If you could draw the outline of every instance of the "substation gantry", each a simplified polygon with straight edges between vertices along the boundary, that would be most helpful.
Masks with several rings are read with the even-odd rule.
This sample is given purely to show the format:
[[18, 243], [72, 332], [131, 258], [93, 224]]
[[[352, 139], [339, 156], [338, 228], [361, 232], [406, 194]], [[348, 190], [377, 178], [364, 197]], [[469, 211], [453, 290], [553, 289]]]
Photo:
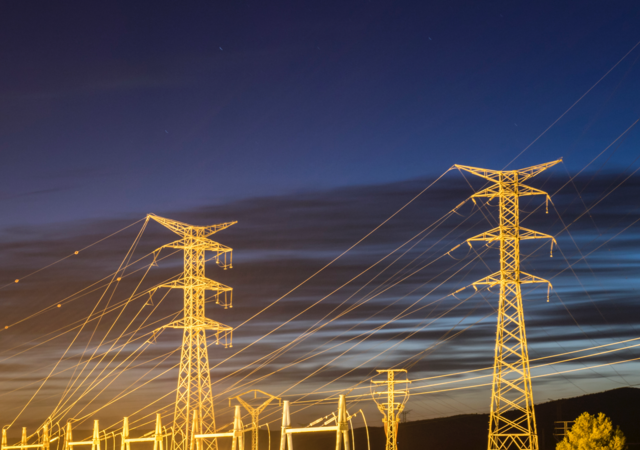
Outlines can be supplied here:
[[[7, 445], [7, 429], [3, 427], [2, 434], [2, 438], [0, 450], [29, 450], [33, 449], [46, 450], [50, 450], [51, 444], [58, 440], [60, 436], [51, 438], [51, 425], [50, 421], [46, 421], [42, 427], [42, 433], [37, 433], [39, 443], [29, 444], [26, 426], [22, 428], [22, 435], [20, 444], [12, 445]], [[89, 440], [77, 441], [73, 441], [72, 426], [71, 420], [67, 422], [64, 432], [62, 450], [73, 450], [77, 447], [86, 447], [90, 446], [92, 450], [101, 450], [100, 438], [99, 421], [94, 419], [92, 436]]]
[[75, 447], [87, 446], [91, 446], [91, 450], [100, 450], [99, 424], [99, 420], [94, 420], [94, 424], [93, 428], [92, 439], [88, 441], [73, 441], [72, 430], [72, 425], [70, 421], [66, 425], [65, 435], [64, 450], [74, 450]]
[[189, 450], [203, 450], [204, 442], [217, 442], [217, 439], [231, 437], [232, 441], [231, 450], [244, 450], [244, 427], [241, 418], [240, 406], [236, 404], [234, 411], [234, 419], [231, 431], [225, 432], [203, 433], [202, 430], [202, 422], [198, 417], [198, 411], [194, 409], [194, 416], [192, 422], [191, 440], [190, 441]]
[[[409, 397], [409, 390], [407, 385], [404, 389], [396, 389], [394, 385], [402, 383], [410, 383], [409, 379], [399, 380], [396, 379], [396, 373], [407, 373], [406, 369], [389, 369], [385, 370], [377, 370], [378, 374], [387, 373], [387, 380], [371, 380], [371, 390], [372, 396], [378, 408], [383, 415], [383, 421], [386, 438], [385, 450], [397, 450], [397, 441], [398, 427], [400, 416]], [[387, 391], [376, 391], [375, 387], [386, 385]], [[398, 401], [395, 396], [399, 396]]]
[[163, 441], [167, 436], [162, 427], [161, 414], [157, 413], [156, 415], [155, 428], [154, 432], [150, 433], [138, 438], [131, 438], [130, 435], [129, 422], [128, 417], [124, 417], [123, 422], [123, 427], [121, 437], [121, 450], [131, 450], [131, 443], [146, 442], [153, 442], [153, 450], [164, 450], [164, 445]]
[[[290, 412], [290, 403], [286, 399], [283, 403], [283, 413], [280, 446], [280, 450], [293, 450], [293, 434], [336, 431], [336, 450], [343, 448], [346, 450], [350, 450], [350, 443], [348, 433], [350, 420], [358, 414], [349, 415], [346, 409], [346, 401], [344, 395], [339, 395], [338, 410], [337, 415], [334, 413], [316, 420], [305, 427], [299, 428], [291, 427]], [[314, 426], [321, 423], [322, 421], [322, 426]], [[336, 425], [328, 425], [333, 422]]]
[[20, 444], [14, 445], [8, 445], [7, 438], [7, 427], [3, 427], [2, 432], [2, 437], [0, 446], [0, 450], [17, 450], [22, 449], [24, 450], [31, 449], [50, 450], [50, 442], [57, 440], [58, 437], [51, 439], [50, 434], [50, 422], [45, 422], [42, 431], [42, 437], [39, 444], [28, 444], [27, 428], [23, 426]]
[[466, 240], [470, 246], [473, 241], [493, 242], [500, 241], [500, 270], [474, 283], [474, 287], [483, 286], [491, 287], [499, 285], [500, 290], [489, 430], [488, 450], [538, 450], [538, 441], [535, 420], [530, 371], [521, 292], [521, 284], [548, 283], [548, 293], [551, 287], [550, 282], [520, 270], [520, 240], [550, 239], [553, 247], [555, 240], [552, 236], [534, 231], [520, 226], [519, 209], [519, 198], [523, 196], [544, 195], [550, 200], [547, 193], [523, 184], [527, 180], [562, 161], [559, 160], [518, 170], [500, 171], [457, 165], [458, 169], [486, 179], [493, 184], [474, 194], [471, 198], [498, 198], [499, 204], [500, 226]]
[[[205, 251], [213, 252], [216, 263], [226, 269], [232, 267], [231, 253], [232, 249], [209, 239], [208, 237], [238, 222], [231, 222], [209, 226], [194, 226], [150, 214], [149, 217], [180, 236], [180, 239], [162, 247], [184, 250], [184, 271], [180, 279], [161, 285], [166, 288], [182, 289], [184, 293], [184, 313], [182, 318], [162, 327], [158, 331], [168, 328], [183, 329], [182, 347], [173, 426], [173, 450], [187, 450], [189, 432], [193, 427], [190, 422], [196, 410], [202, 434], [212, 434], [216, 432], [207, 347], [206, 331], [213, 331], [217, 345], [222, 340], [226, 346], [231, 344], [232, 328], [205, 317], [205, 291], [213, 291], [218, 305], [222, 303], [225, 308], [232, 307], [231, 288], [205, 277]], [[207, 441], [207, 449], [217, 449], [217, 441]], [[230, 258], [227, 264], [227, 254]]]
[[[252, 432], [252, 443], [251, 450], [258, 450], [259, 436], [259, 416], [264, 409], [274, 400], [278, 400], [278, 406], [282, 406], [282, 400], [278, 397], [272, 395], [260, 390], [255, 389], [243, 393], [229, 399], [229, 406], [231, 406], [231, 401], [235, 399], [240, 403], [251, 416], [252, 420], [252, 424], [251, 428]], [[253, 400], [257, 400], [260, 393], [263, 397], [259, 398], [264, 400], [262, 402], [259, 406], [253, 406], [248, 402], [252, 399], [246, 399], [247, 394], [253, 394]]]

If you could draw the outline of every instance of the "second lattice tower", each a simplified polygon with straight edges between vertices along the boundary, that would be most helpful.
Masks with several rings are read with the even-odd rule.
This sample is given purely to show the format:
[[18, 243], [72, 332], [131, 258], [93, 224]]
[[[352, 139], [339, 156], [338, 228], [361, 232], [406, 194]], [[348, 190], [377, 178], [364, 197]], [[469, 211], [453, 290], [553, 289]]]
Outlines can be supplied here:
[[471, 238], [467, 241], [500, 242], [500, 271], [476, 282], [474, 286], [500, 286], [500, 293], [489, 430], [488, 450], [538, 450], [538, 441], [536, 428], [527, 343], [521, 293], [521, 284], [550, 282], [520, 270], [520, 240], [545, 238], [554, 240], [552, 236], [520, 227], [519, 198], [523, 196], [542, 195], [549, 196], [544, 192], [522, 183], [561, 161], [552, 162], [513, 171], [499, 171], [456, 165], [458, 169], [474, 174], [492, 182], [491, 186], [476, 193], [471, 197], [497, 198], [499, 202], [500, 219], [498, 227]]

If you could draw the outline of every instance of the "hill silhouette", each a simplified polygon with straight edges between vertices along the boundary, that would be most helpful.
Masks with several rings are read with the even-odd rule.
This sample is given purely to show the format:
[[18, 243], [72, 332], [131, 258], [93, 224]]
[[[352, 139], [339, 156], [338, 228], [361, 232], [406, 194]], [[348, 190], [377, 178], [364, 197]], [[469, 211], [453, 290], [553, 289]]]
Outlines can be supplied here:
[[[556, 443], [554, 432], [554, 422], [575, 420], [584, 411], [594, 414], [601, 412], [610, 417], [614, 425], [619, 426], [627, 438], [630, 450], [640, 449], [640, 393], [640, 389], [627, 387], [598, 393], [537, 404], [535, 408], [540, 450], [554, 450]], [[425, 420], [411, 421], [400, 424], [398, 435], [398, 450], [486, 450], [488, 429], [488, 414], [469, 414]], [[335, 448], [335, 433], [315, 433], [294, 436], [294, 450], [323, 450]], [[369, 427], [370, 450], [385, 450], [385, 437], [382, 427]], [[355, 440], [355, 450], [368, 450], [367, 437], [365, 428], [357, 428], [353, 431]], [[271, 431], [271, 450], [279, 450], [280, 431]], [[260, 450], [268, 450], [268, 436], [266, 430], [260, 434]], [[250, 450], [250, 434], [247, 432], [245, 448]], [[219, 446], [220, 450], [226, 450], [229, 444], [221, 441]]]

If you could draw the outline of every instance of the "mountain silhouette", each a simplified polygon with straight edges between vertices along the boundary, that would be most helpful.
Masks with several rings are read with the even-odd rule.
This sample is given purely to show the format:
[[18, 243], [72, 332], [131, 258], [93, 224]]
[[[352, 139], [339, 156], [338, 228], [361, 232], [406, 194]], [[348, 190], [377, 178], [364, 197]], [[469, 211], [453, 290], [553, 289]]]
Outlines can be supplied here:
[[[602, 392], [541, 403], [535, 406], [535, 410], [540, 450], [554, 450], [557, 442], [554, 431], [556, 421], [573, 421], [584, 412], [595, 414], [602, 412], [612, 420], [614, 427], [618, 425], [627, 438], [629, 450], [640, 449], [640, 389], [627, 387]], [[411, 421], [400, 424], [398, 434], [398, 450], [487, 450], [488, 414], [468, 414], [425, 420]], [[322, 450], [335, 449], [335, 434], [331, 432], [294, 435], [293, 446], [295, 450]], [[370, 450], [385, 450], [385, 437], [383, 428], [369, 426]], [[353, 432], [355, 443], [355, 450], [368, 450], [366, 428], [355, 428]], [[271, 430], [271, 450], [279, 450], [280, 430]], [[269, 438], [265, 429], [260, 435], [260, 450], [268, 450]], [[230, 448], [230, 443], [219, 441], [219, 450]], [[245, 448], [250, 450], [250, 433], [246, 433]]]

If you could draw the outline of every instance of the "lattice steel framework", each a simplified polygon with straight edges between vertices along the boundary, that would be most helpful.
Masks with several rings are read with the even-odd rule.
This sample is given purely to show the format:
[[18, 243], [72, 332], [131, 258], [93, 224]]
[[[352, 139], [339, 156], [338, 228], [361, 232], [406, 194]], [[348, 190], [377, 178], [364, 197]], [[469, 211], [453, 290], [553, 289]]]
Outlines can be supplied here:
[[[281, 407], [281, 399], [277, 397], [260, 390], [255, 389], [243, 393], [229, 399], [229, 406], [231, 406], [231, 402], [234, 398], [240, 403], [251, 416], [252, 420], [252, 443], [251, 450], [258, 450], [259, 446], [259, 417], [262, 412], [272, 401], [277, 400]], [[251, 399], [245, 398], [248, 394], [253, 394], [253, 400], [258, 399], [258, 393], [263, 396], [259, 398], [263, 402], [258, 406], [252, 406], [248, 401]]]
[[[378, 408], [383, 415], [383, 421], [386, 438], [385, 450], [397, 450], [397, 441], [398, 427], [400, 416], [408, 399], [409, 395], [408, 385], [403, 389], [396, 389], [395, 385], [401, 383], [410, 383], [408, 379], [400, 380], [395, 380], [396, 373], [406, 373], [406, 369], [390, 369], [386, 370], [377, 370], [378, 374], [387, 373], [387, 380], [371, 380], [372, 394]], [[372, 389], [379, 385], [386, 385], [388, 391], [382, 392], [377, 392]], [[396, 401], [396, 396], [399, 396], [400, 401]]]
[[534, 411], [529, 362], [521, 293], [521, 284], [538, 283], [550, 283], [546, 280], [520, 271], [520, 240], [548, 238], [555, 242], [552, 236], [521, 227], [519, 215], [519, 198], [523, 196], [542, 195], [548, 196], [546, 192], [521, 184], [526, 180], [533, 177], [562, 160], [559, 160], [523, 169], [510, 171], [497, 171], [457, 165], [458, 169], [482, 177], [494, 184], [476, 194], [472, 197], [499, 198], [500, 219], [498, 227], [471, 238], [466, 241], [500, 242], [500, 271], [474, 283], [474, 287], [483, 285], [490, 287], [500, 285], [500, 293], [491, 402], [488, 446], [488, 450], [538, 450], [538, 443]]
[[[182, 318], [161, 328], [183, 328], [182, 348], [173, 426], [174, 438], [173, 450], [187, 450], [189, 441], [188, 436], [192, 427], [190, 423], [196, 410], [201, 422], [201, 432], [207, 434], [216, 432], [207, 347], [206, 330], [213, 331], [218, 344], [222, 339], [225, 346], [230, 345], [232, 328], [205, 317], [205, 291], [213, 291], [217, 304], [223, 304], [225, 308], [232, 307], [231, 298], [231, 288], [205, 277], [205, 251], [214, 252], [217, 264], [225, 268], [231, 267], [231, 249], [206, 238], [236, 223], [232, 222], [209, 226], [193, 226], [151, 214], [149, 217], [179, 235], [181, 239], [164, 246], [164, 248], [184, 249], [184, 271], [181, 278], [166, 284], [162, 287], [184, 289], [184, 313]], [[207, 448], [217, 449], [216, 439], [207, 443]], [[227, 265], [227, 254], [230, 258]]]

